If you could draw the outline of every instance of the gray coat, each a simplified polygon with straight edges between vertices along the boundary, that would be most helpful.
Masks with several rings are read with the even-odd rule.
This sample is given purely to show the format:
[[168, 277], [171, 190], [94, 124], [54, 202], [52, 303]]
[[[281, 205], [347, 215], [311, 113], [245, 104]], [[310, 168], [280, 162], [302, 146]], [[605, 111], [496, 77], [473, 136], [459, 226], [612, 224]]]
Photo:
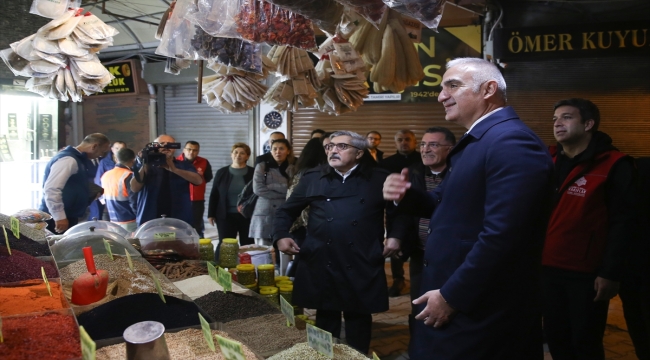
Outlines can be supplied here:
[[[259, 238], [270, 239], [276, 210], [279, 207], [286, 201], [286, 195], [288, 187], [288, 179], [283, 176], [277, 167], [268, 168], [268, 172], [265, 180], [265, 163], [256, 164], [253, 180], [253, 192], [259, 196], [253, 214], [249, 230], [249, 237], [254, 238]], [[291, 164], [286, 170], [290, 173]]]

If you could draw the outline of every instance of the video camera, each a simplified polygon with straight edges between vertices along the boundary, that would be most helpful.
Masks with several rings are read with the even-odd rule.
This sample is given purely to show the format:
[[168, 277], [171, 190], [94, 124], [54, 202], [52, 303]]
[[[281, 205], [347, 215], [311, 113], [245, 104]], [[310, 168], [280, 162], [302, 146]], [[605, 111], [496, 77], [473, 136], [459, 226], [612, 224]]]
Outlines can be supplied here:
[[166, 164], [166, 155], [160, 152], [161, 149], [181, 149], [181, 143], [167, 143], [163, 145], [159, 143], [153, 142], [146, 145], [142, 152], [142, 158], [145, 164], [149, 164], [152, 166], [160, 166]]

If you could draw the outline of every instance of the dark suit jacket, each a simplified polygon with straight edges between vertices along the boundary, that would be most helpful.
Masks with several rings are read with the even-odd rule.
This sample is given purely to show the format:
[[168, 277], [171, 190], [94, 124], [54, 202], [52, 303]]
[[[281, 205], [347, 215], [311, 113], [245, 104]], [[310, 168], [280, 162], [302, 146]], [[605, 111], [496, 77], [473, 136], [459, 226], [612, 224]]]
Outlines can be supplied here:
[[430, 231], [425, 251], [421, 293], [439, 288], [447, 302], [459, 312], [445, 327], [436, 329], [417, 320], [411, 344], [410, 357], [415, 360], [424, 359], [542, 359], [541, 313], [539, 287], [539, 272], [541, 268], [541, 253], [550, 206], [548, 201], [551, 197], [553, 162], [545, 145], [518, 117], [512, 108], [506, 107], [484, 119], [459, 141], [449, 155], [447, 176], [440, 186], [428, 194], [410, 190], [398, 207], [412, 210], [422, 215], [433, 212], [429, 227]]
[[[225, 228], [222, 223], [226, 221], [227, 207], [227, 197], [230, 184], [232, 180], [232, 176], [229, 171], [229, 165], [218, 169], [215, 175], [215, 180], [210, 195], [208, 209], [208, 217], [214, 217], [216, 220], [218, 228]], [[247, 166], [248, 171], [244, 177], [245, 184], [252, 180], [254, 172], [254, 168]]]

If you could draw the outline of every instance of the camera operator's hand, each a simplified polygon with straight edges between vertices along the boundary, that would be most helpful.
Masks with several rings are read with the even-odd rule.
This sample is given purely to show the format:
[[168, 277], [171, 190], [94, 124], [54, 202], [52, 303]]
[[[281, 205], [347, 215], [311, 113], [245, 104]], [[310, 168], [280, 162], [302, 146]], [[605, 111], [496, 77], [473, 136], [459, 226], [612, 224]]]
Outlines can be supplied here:
[[[166, 164], [161, 165], [161, 167], [172, 172], [176, 172], [176, 167], [174, 163], [174, 155], [173, 151], [164, 151], [166, 158]], [[167, 150], [169, 149], [164, 149]]]

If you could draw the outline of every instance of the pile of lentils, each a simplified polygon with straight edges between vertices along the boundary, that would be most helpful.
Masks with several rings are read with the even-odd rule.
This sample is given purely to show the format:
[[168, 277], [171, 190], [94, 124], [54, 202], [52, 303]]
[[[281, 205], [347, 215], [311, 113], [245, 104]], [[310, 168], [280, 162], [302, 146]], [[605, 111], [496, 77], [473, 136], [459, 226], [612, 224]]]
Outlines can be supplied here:
[[196, 299], [195, 303], [218, 322], [227, 322], [242, 319], [271, 314], [277, 314], [281, 313], [279, 309], [264, 299], [230, 292], [225, 293], [222, 291], [214, 291]]
[[267, 360], [305, 360], [303, 359], [318, 360], [367, 360], [367, 357], [349, 346], [342, 344], [335, 344], [333, 348], [333, 358], [331, 359], [319, 353], [311, 347], [306, 342], [298, 344], [271, 357]]

